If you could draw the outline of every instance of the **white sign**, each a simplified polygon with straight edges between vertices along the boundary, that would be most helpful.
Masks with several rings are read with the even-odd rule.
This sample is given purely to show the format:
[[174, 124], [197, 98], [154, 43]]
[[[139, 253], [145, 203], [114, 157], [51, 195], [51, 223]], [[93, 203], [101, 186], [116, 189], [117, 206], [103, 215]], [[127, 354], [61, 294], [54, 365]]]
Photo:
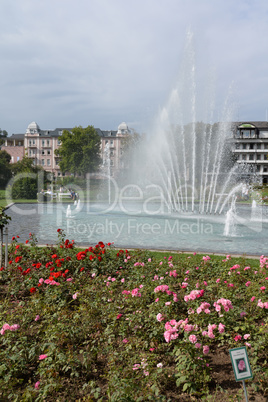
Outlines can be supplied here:
[[253, 377], [248, 357], [246, 349], [246, 347], [238, 347], [240, 348], [230, 349], [229, 351], [235, 376], [236, 381], [242, 381]]

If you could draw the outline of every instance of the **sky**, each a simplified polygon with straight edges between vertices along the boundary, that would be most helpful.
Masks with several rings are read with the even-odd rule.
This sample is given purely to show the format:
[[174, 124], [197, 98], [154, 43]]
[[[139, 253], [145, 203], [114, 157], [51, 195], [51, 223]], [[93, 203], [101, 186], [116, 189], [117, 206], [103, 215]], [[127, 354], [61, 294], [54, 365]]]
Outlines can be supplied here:
[[25, 132], [29, 123], [36, 121], [42, 130], [58, 128], [92, 125], [103, 130], [115, 130], [123, 120], [132, 128], [141, 133], [146, 131], [165, 103], [179, 75], [188, 31], [193, 33], [197, 74], [199, 82], [213, 67], [216, 85], [216, 103], [219, 110], [225, 101], [227, 92], [232, 88], [234, 103], [234, 121], [267, 121], [268, 96], [268, 0], [11, 0], [0, 0], [0, 128], [9, 134]]

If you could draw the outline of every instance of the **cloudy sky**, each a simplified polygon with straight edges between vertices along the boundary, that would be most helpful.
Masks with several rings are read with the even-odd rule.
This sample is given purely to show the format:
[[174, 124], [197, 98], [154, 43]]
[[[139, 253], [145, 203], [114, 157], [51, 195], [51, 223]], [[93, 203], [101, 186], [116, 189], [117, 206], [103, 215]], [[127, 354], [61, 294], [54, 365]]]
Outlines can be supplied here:
[[219, 106], [224, 100], [231, 85], [236, 104], [235, 119], [253, 121], [266, 119], [268, 106], [268, 0], [0, 0], [0, 127], [10, 133], [23, 133], [30, 122], [36, 121], [42, 129], [93, 125], [102, 129], [115, 129], [123, 121], [139, 132], [146, 131], [148, 125], [165, 103], [178, 75], [182, 61], [186, 35], [190, 28], [193, 33], [197, 67], [199, 80], [212, 68], [216, 71], [217, 97], [216, 101]]

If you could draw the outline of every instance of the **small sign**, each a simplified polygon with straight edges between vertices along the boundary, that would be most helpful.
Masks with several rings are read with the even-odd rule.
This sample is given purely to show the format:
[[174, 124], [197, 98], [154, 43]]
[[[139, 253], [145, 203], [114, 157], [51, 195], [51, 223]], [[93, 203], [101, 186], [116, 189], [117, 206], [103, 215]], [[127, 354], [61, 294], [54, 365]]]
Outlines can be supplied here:
[[249, 379], [253, 377], [249, 361], [245, 345], [244, 347], [242, 347], [231, 349], [229, 351], [234, 372], [236, 381], [242, 381], [246, 379]]

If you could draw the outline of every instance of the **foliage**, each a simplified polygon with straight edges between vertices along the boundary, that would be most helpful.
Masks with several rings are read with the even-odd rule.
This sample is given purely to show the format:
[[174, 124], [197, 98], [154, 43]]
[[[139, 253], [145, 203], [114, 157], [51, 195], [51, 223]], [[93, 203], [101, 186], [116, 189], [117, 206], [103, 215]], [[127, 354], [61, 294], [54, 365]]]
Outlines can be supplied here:
[[[37, 238], [31, 233], [25, 244], [18, 243], [18, 237], [13, 237], [9, 252], [9, 267], [0, 271], [0, 400], [41, 401], [67, 400], [72, 401], [170, 401], [186, 395], [187, 400], [207, 400], [216, 384], [213, 375], [213, 360], [220, 349], [228, 357], [228, 349], [246, 344], [254, 377], [252, 383], [258, 396], [267, 395], [268, 383], [267, 355], [268, 339], [267, 297], [268, 259], [264, 257], [250, 265], [243, 257], [236, 262], [229, 256], [223, 258], [195, 255], [170, 255], [166, 253], [157, 257], [148, 251], [132, 250], [114, 250], [111, 243], [106, 245], [101, 242], [85, 249], [76, 249], [74, 241], [70, 241], [62, 230], [58, 228], [58, 242], [57, 246], [37, 247]], [[230, 360], [227, 371], [232, 370]]]
[[4, 150], [0, 150], [0, 188], [3, 189], [4, 189], [8, 182], [11, 178], [12, 174], [10, 164], [11, 156]]
[[11, 157], [11, 155], [7, 152], [4, 150], [0, 150], [0, 160], [4, 159], [7, 163], [10, 163]]
[[14, 199], [18, 199], [22, 198], [27, 199], [36, 199], [38, 191], [38, 174], [43, 174], [43, 183], [46, 182], [46, 174], [42, 167], [33, 165], [33, 159], [24, 156], [21, 160], [12, 165], [11, 169], [14, 177], [14, 181], [11, 186], [8, 190], [10, 194], [10, 198]]
[[61, 145], [59, 149], [55, 151], [55, 154], [59, 156], [60, 160], [59, 165], [62, 172], [69, 172], [74, 174], [83, 175], [97, 171], [101, 161], [100, 156], [100, 147], [101, 139], [92, 125], [85, 128], [79, 126], [74, 128], [71, 132], [64, 130], [62, 135], [60, 137]]
[[1, 145], [5, 142], [5, 138], [8, 136], [8, 132], [5, 130], [0, 129], [0, 145]]
[[0, 208], [0, 228], [4, 228], [8, 223], [11, 218], [7, 215], [6, 214], [4, 211], [5, 211], [5, 208], [1, 207]]

